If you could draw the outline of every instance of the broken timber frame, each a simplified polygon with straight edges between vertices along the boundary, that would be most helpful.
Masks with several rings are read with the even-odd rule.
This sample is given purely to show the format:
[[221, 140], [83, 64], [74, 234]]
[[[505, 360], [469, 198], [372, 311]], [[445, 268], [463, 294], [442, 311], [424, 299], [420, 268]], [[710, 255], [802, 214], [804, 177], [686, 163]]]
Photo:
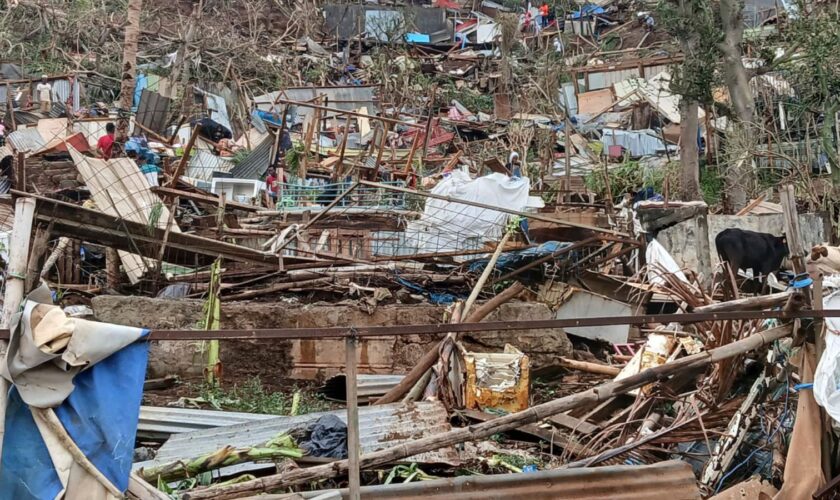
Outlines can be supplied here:
[[[509, 414], [486, 422], [433, 435], [367, 454], [360, 458], [360, 467], [367, 468], [382, 466], [407, 457], [461, 443], [486, 438], [494, 434], [518, 428], [583, 405], [600, 402], [680, 372], [699, 370], [709, 365], [758, 348], [773, 341], [789, 336], [793, 330], [793, 325], [785, 325], [751, 335], [746, 338], [712, 350], [692, 355], [652, 368], [618, 381], [610, 381], [594, 388], [531, 407], [523, 411]], [[231, 485], [216, 486], [183, 493], [183, 499], [189, 500], [241, 498], [250, 494], [326, 479], [347, 474], [349, 465], [347, 459], [305, 469], [298, 469]]]

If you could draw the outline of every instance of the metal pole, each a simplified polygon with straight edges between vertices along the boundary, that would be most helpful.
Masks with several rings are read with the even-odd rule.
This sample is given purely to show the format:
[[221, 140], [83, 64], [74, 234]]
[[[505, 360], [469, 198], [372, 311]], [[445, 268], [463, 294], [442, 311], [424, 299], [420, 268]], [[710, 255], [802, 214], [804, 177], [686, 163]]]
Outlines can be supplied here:
[[349, 500], [360, 500], [360, 468], [359, 464], [360, 452], [358, 407], [357, 390], [357, 367], [356, 356], [358, 340], [351, 329], [350, 335], [345, 338], [346, 362], [346, 383], [347, 405], [348, 452], [349, 466], [348, 470], [349, 482]]

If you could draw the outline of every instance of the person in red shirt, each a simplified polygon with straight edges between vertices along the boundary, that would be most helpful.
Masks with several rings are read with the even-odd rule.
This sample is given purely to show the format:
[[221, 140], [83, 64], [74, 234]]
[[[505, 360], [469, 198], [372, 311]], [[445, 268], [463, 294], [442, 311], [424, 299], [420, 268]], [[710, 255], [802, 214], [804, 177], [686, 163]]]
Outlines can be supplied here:
[[111, 158], [113, 151], [113, 147], [115, 139], [115, 127], [114, 123], [106, 123], [106, 135], [100, 137], [97, 143], [97, 153], [102, 159], [108, 160]]
[[549, 23], [549, 16], [550, 10], [547, 2], [543, 2], [539, 9], [541, 23], [542, 27], [547, 27]]
[[272, 167], [268, 169], [268, 174], [266, 178], [266, 182], [267, 192], [271, 200], [272, 207], [268, 208], [275, 208], [277, 201], [279, 189], [280, 179], [278, 179], [275, 168]]

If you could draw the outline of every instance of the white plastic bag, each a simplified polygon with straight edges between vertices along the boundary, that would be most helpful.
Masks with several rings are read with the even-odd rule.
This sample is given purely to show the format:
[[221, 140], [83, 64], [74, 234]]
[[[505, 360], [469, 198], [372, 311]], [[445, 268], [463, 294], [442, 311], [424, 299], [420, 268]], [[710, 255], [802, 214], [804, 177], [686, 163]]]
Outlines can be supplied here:
[[[836, 422], [840, 423], [840, 318], [825, 318], [827, 329], [825, 336], [826, 346], [817, 366], [814, 377], [813, 392], [816, 402], [825, 409]], [[836, 292], [823, 299], [824, 309], [837, 309], [840, 305], [840, 292]]]

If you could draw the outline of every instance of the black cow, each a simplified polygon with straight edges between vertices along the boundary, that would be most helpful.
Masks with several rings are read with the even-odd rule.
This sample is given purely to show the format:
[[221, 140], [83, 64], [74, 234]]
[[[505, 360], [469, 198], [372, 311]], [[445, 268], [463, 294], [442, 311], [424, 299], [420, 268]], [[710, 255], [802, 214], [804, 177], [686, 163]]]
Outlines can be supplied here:
[[733, 272], [736, 273], [740, 270], [752, 269], [754, 276], [766, 276], [780, 269], [782, 262], [789, 252], [785, 236], [778, 237], [770, 234], [732, 228], [728, 228], [718, 233], [715, 239], [715, 245], [721, 262], [728, 262]]

